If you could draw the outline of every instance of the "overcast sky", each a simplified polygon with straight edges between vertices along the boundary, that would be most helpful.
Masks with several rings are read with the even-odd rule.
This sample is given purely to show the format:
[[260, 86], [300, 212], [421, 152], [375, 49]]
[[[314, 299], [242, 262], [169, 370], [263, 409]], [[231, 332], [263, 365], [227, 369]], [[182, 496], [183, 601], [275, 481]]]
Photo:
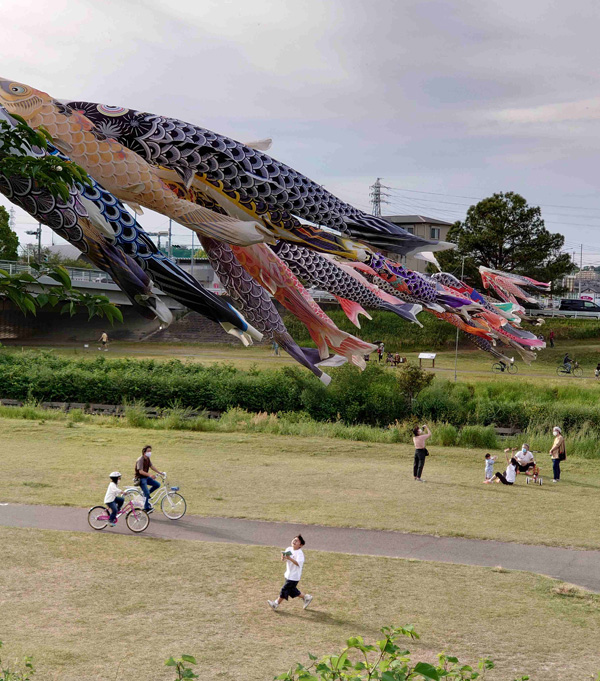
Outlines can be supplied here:
[[[86, 99], [178, 117], [244, 141], [273, 137], [271, 154], [358, 207], [370, 211], [369, 188], [378, 175], [389, 188], [388, 214], [416, 213], [454, 220], [463, 218], [468, 205], [497, 191], [515, 191], [542, 208], [548, 229], [565, 234], [568, 250], [584, 249], [584, 263], [600, 263], [600, 198], [597, 194], [599, 151], [600, 98], [597, 43], [600, 30], [600, 10], [597, 2], [438, 0], [123, 0], [1, 0], [1, 76], [26, 83], [60, 98]], [[166, 218], [148, 213], [139, 220], [148, 231], [166, 228]], [[17, 211], [17, 232], [23, 237], [32, 219]], [[190, 241], [189, 232], [178, 226], [174, 242]], [[50, 243], [50, 230], [45, 228], [44, 243]]]

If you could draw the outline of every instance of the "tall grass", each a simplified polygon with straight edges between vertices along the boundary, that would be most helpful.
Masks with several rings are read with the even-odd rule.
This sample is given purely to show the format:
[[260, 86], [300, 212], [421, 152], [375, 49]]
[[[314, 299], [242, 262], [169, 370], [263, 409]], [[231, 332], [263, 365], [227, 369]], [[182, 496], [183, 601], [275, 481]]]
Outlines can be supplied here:
[[[365, 425], [346, 425], [342, 421], [320, 422], [313, 419], [305, 412], [296, 412], [275, 414], [264, 412], [254, 413], [238, 408], [233, 408], [224, 413], [220, 419], [209, 418], [206, 414], [191, 416], [188, 411], [177, 408], [166, 410], [162, 417], [151, 419], [146, 416], [142, 404], [126, 406], [124, 419], [114, 416], [77, 414], [58, 412], [31, 407], [0, 407], [0, 418], [64, 421], [68, 428], [82, 421], [117, 428], [137, 428], [149, 430], [173, 430], [199, 432], [244, 433], [263, 433], [277, 436], [318, 437], [388, 444], [412, 444], [412, 433], [416, 420], [397, 421], [386, 427], [376, 427]], [[431, 427], [433, 434], [429, 445], [435, 447], [462, 447], [466, 449], [496, 450], [512, 446], [518, 447], [525, 441], [535, 450], [544, 453], [549, 451], [553, 437], [548, 429], [532, 429], [510, 438], [500, 439], [491, 426], [466, 426], [459, 428], [449, 423], [432, 423]], [[566, 432], [568, 456], [600, 460], [600, 431], [590, 423]]]

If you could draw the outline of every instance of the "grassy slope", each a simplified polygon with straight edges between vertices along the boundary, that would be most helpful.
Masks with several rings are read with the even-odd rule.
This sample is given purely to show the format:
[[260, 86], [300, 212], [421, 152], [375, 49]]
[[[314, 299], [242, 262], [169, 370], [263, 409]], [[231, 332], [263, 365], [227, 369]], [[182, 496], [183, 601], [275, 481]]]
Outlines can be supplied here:
[[283, 579], [276, 549], [191, 542], [147, 541], [141, 537], [0, 528], [3, 562], [0, 584], [0, 619], [5, 647], [5, 657], [33, 653], [40, 678], [73, 681], [108, 679], [173, 680], [173, 673], [162, 665], [168, 655], [193, 654], [199, 659], [201, 679], [236, 679], [263, 681], [307, 658], [307, 650], [320, 655], [340, 650], [349, 635], [362, 635], [372, 641], [383, 624], [414, 624], [423, 639], [407, 643], [416, 659], [431, 661], [442, 648], [471, 663], [481, 656], [491, 656], [499, 667], [489, 678], [505, 681], [527, 671], [535, 681], [580, 681], [600, 669], [597, 641], [600, 636], [599, 597], [579, 592], [560, 594], [555, 581], [525, 573], [497, 572], [491, 569], [313, 552], [307, 546], [303, 585], [315, 596], [311, 609], [303, 611], [298, 603], [285, 604], [277, 614], [266, 606], [266, 599], [274, 597]]
[[[412, 449], [408, 446], [239, 433], [223, 434], [141, 430], [82, 424], [67, 429], [65, 422], [14, 421], [3, 419], [0, 423], [6, 446], [0, 450], [0, 468], [6, 481], [0, 501], [48, 504], [69, 504], [86, 508], [102, 501], [109, 471], [119, 469], [128, 483], [141, 447], [151, 438], [156, 466], [166, 469], [181, 486], [192, 514], [241, 517], [345, 526], [355, 526], [557, 545], [600, 548], [600, 495], [600, 462], [570, 459], [564, 464], [561, 485], [526, 486], [522, 475], [514, 487], [483, 485], [483, 451], [433, 447], [425, 469], [426, 485], [417, 485], [412, 478]], [[540, 459], [546, 480], [552, 469], [545, 456]], [[294, 504], [289, 502], [290, 488], [294, 487]]]

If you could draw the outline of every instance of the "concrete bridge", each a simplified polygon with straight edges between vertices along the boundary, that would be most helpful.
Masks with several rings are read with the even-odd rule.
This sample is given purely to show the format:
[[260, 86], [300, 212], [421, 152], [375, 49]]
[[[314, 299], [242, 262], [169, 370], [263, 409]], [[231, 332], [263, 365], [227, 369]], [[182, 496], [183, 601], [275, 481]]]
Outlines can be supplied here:
[[[100, 270], [66, 267], [74, 288], [86, 293], [106, 296], [112, 304], [118, 305], [123, 315], [124, 324], [116, 324], [112, 329], [105, 319], [95, 317], [89, 320], [86, 311], [79, 311], [72, 317], [60, 314], [60, 308], [41, 308], [36, 315], [25, 315], [8, 300], [0, 297], [0, 340], [5, 343], [9, 341], [21, 341], [36, 342], [41, 340], [51, 342], [72, 341], [91, 341], [103, 331], [109, 332], [112, 337], [133, 340], [144, 338], [158, 330], [160, 325], [158, 320], [147, 320], [134, 311], [131, 302], [108, 275]], [[188, 308], [156, 288], [152, 291], [166, 304], [176, 318], [182, 316]], [[27, 272], [36, 275], [36, 271], [27, 265], [6, 261], [0, 261], [0, 268], [12, 275], [21, 272]], [[30, 284], [27, 289], [33, 294], [41, 292], [42, 286], [49, 289], [60, 285], [54, 280], [46, 275], [38, 279], [41, 284]]]

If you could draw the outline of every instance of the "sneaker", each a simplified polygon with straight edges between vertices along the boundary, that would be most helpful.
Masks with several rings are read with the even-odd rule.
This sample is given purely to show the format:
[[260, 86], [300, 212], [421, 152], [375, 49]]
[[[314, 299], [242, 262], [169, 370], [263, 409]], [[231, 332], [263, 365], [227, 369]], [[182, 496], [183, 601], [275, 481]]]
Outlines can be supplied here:
[[279, 603], [275, 600], [276, 601], [267, 600], [268, 605], [274, 610], [277, 610]]
[[303, 609], [305, 609], [309, 606], [313, 599], [313, 596], [308, 594], [306, 594], [303, 599], [304, 602]]
[[154, 512], [154, 508], [152, 507], [151, 507], [147, 509], [143, 509], [145, 510], [147, 514], [150, 514]]
[[553, 478], [552, 482], [555, 483], [560, 482], [558, 480], [554, 479]]
[[112, 527], [116, 526], [116, 522], [110, 522], [109, 520], [108, 524], [111, 528]]

